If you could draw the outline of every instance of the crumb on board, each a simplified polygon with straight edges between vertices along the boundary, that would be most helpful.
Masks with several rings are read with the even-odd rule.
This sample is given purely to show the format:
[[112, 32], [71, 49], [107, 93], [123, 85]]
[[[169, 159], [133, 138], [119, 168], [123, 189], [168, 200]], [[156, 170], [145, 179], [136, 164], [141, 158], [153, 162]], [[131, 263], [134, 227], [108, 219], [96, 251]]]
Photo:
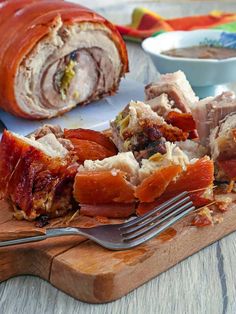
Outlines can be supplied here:
[[193, 219], [191, 223], [193, 226], [202, 227], [206, 226], [213, 225], [213, 223], [212, 212], [208, 206], [205, 206], [196, 212], [196, 214]]
[[224, 219], [221, 214], [221, 216], [219, 215], [217, 215], [213, 217], [213, 220], [214, 224], [219, 224], [223, 222]]
[[223, 194], [221, 195], [215, 195], [215, 200], [218, 211], [219, 210], [223, 212], [227, 211], [229, 207], [232, 202], [232, 198], [229, 196]]
[[104, 224], [108, 224], [109, 223], [109, 219], [107, 217], [101, 216], [96, 216], [95, 219], [97, 221]]

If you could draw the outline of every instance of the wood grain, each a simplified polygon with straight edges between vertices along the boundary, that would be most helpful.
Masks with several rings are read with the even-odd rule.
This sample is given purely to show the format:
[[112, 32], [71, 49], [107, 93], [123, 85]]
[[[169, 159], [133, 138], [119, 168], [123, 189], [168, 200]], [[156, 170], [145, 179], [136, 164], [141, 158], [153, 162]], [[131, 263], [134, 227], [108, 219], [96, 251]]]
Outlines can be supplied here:
[[121, 297], [152, 278], [176, 264], [180, 261], [235, 230], [236, 230], [236, 208], [224, 214], [224, 221], [220, 224], [213, 227], [199, 228], [191, 226], [191, 216], [174, 226], [177, 233], [175, 237], [168, 242], [161, 237], [155, 239], [135, 249], [122, 252], [112, 252], [98, 246], [90, 241], [81, 244], [57, 256], [53, 262], [50, 280], [52, 284], [58, 287], [62, 287], [62, 290], [75, 297], [85, 302], [98, 303], [102, 303], [111, 301]]
[[[174, 229], [170, 229], [158, 237], [134, 249], [125, 251], [109, 251], [82, 237], [64, 237], [52, 239], [45, 241], [3, 248], [0, 249], [0, 282], [16, 275], [29, 274], [38, 276], [50, 282], [59, 289], [82, 301], [92, 303], [106, 303], [120, 298], [149, 280], [173, 266], [194, 253], [232, 232], [236, 230], [236, 204], [231, 210], [221, 215], [224, 221], [220, 224], [203, 228], [198, 228], [191, 226], [192, 214], [176, 224]], [[11, 220], [0, 222], [1, 232], [8, 239], [35, 234], [45, 233], [45, 229], [34, 228], [33, 222], [16, 221], [12, 218]], [[90, 226], [100, 224], [95, 219], [79, 215], [72, 223], [73, 226]], [[6, 202], [0, 201], [2, 216], [5, 211], [7, 218], [12, 211]], [[60, 218], [50, 223], [60, 225]]]
[[[17, 246], [8, 247], [0, 249], [0, 282], [16, 275], [29, 274], [35, 275], [47, 280], [49, 279], [50, 275], [52, 261], [54, 257], [86, 239], [79, 237], [69, 237], [62, 240], [61, 238], [53, 239], [49, 239], [43, 242], [29, 244]], [[40, 234], [44, 234], [46, 230], [34, 227], [33, 223], [22, 221], [17, 221], [12, 218], [12, 210], [6, 202], [0, 201], [1, 214], [0, 221], [0, 240], [8, 240], [20, 237], [25, 237]], [[4, 220], [4, 216], [8, 217], [7, 221]]]

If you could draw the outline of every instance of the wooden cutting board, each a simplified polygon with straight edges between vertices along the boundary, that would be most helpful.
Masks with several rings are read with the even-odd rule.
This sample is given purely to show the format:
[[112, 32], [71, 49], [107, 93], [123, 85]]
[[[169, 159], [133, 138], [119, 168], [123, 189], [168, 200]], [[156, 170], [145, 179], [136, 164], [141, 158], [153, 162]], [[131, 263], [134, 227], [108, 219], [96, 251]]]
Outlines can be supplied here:
[[[40, 242], [9, 247], [0, 248], [0, 282], [16, 275], [30, 274], [38, 276], [48, 281], [57, 288], [82, 301], [93, 303], [101, 303], [113, 301], [123, 296], [159, 274], [163, 272], [194, 253], [236, 230], [236, 206], [224, 214], [218, 214], [223, 218], [223, 222], [212, 226], [199, 228], [191, 226], [192, 216], [188, 217], [160, 236], [135, 249], [124, 251], [109, 251], [80, 236], [71, 236], [51, 239]], [[21, 236], [28, 236], [45, 232], [44, 228], [38, 229], [32, 223], [24, 221], [17, 221], [12, 218], [12, 211], [6, 202], [0, 200], [0, 240], [12, 239]], [[89, 227], [100, 223], [95, 219], [78, 216], [69, 224], [75, 226], [85, 226]], [[51, 222], [55, 226], [65, 225], [69, 218], [64, 219], [58, 219]]]

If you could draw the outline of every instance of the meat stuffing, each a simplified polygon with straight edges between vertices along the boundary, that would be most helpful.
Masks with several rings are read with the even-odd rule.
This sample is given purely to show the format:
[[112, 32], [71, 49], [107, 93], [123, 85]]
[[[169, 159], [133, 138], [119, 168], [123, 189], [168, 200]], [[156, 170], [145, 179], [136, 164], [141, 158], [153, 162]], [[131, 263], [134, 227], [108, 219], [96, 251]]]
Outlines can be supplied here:
[[166, 153], [165, 145], [165, 141], [186, 140], [189, 134], [178, 128], [166, 123], [164, 119], [151, 109], [151, 107], [141, 102], [135, 102], [131, 101], [129, 105], [121, 112], [111, 124], [113, 135], [113, 140], [120, 151], [132, 151], [137, 159], [140, 160], [144, 158], [148, 158], [152, 155], [158, 152], [162, 154]]

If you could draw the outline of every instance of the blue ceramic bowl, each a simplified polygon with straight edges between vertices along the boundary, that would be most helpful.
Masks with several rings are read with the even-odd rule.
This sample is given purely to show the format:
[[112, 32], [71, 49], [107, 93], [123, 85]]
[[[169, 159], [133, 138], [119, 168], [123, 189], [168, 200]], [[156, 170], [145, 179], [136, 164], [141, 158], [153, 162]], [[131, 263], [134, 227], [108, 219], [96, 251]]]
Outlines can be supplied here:
[[161, 54], [163, 52], [170, 49], [179, 48], [202, 45], [216, 46], [232, 48], [236, 48], [236, 34], [224, 32], [220, 30], [197, 30], [193, 31], [180, 31], [168, 32], [152, 37], [145, 39], [142, 44], [142, 48], [150, 55], [158, 71], [163, 74], [182, 70], [185, 74], [190, 83], [194, 88], [198, 95], [198, 96], [203, 97], [216, 94], [218, 89], [226, 89], [221, 85], [227, 83], [236, 82], [236, 57], [221, 60], [213, 59], [204, 59], [182, 58], [173, 57]]

